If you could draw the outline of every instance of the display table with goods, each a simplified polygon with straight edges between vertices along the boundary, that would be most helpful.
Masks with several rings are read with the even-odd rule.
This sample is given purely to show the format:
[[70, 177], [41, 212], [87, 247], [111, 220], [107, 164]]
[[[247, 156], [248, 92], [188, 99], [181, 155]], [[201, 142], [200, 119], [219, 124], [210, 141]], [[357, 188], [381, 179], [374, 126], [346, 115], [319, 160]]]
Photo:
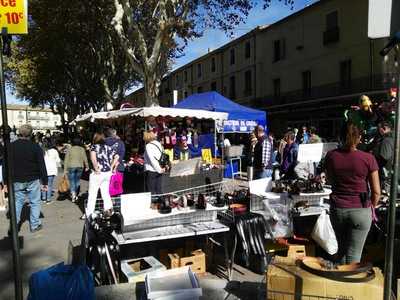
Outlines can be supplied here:
[[224, 247], [225, 261], [229, 278], [232, 273], [231, 255], [229, 236], [230, 227], [226, 225], [226, 218], [221, 217], [234, 201], [239, 198], [243, 201], [247, 194], [241, 191], [241, 199], [238, 192], [233, 192], [238, 189], [234, 180], [228, 180], [221, 182], [183, 190], [156, 196], [159, 203], [157, 207], [151, 205], [152, 197], [151, 193], [140, 193], [123, 195], [113, 199], [114, 214], [111, 219], [102, 215], [102, 202], [100, 198], [96, 204], [96, 210], [101, 212], [90, 217], [86, 225], [86, 229], [89, 247], [88, 262], [101, 284], [121, 282], [118, 276], [109, 274], [120, 274], [122, 259], [131, 259], [135, 258], [129, 247], [137, 244], [156, 245], [161, 242], [194, 237], [212, 237], [212, 241], [219, 241], [218, 245]]

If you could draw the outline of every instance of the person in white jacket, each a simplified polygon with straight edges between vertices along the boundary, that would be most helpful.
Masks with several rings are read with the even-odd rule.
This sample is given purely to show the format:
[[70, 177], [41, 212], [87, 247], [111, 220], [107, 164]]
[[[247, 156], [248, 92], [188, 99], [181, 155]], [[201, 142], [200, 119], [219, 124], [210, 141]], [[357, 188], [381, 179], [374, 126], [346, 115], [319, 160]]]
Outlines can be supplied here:
[[58, 174], [58, 168], [61, 162], [58, 151], [55, 148], [54, 143], [49, 139], [45, 139], [42, 146], [44, 153], [44, 159], [46, 167], [48, 178], [48, 187], [47, 191], [41, 191], [41, 199], [48, 204], [52, 203], [51, 202], [54, 184], [55, 179]]
[[[144, 169], [146, 173], [146, 191], [151, 193], [152, 195], [156, 195], [161, 194], [161, 175], [165, 172], [165, 168], [162, 168], [159, 161], [164, 150], [160, 142], [156, 140], [156, 136], [153, 131], [144, 132], [143, 139], [146, 143], [144, 157]], [[153, 207], [156, 201], [152, 197], [152, 205]]]

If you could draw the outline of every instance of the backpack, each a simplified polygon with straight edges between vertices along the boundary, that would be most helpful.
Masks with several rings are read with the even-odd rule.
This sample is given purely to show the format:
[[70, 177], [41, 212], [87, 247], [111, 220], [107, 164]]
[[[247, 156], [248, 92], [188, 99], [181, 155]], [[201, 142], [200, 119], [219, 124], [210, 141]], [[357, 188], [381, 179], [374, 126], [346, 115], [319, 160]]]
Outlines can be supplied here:
[[157, 145], [153, 143], [150, 144], [154, 145], [161, 153], [161, 155], [159, 159], [158, 160], [159, 163], [162, 168], [166, 168], [165, 167], [170, 165], [170, 163], [169, 156]]

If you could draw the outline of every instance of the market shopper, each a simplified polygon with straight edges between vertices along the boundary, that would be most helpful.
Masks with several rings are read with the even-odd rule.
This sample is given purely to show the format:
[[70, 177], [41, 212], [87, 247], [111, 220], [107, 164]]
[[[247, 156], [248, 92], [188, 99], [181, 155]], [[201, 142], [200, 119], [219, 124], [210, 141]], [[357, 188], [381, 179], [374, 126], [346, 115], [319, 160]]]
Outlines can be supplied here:
[[296, 142], [295, 141], [295, 136], [294, 132], [290, 131], [285, 134], [284, 140], [286, 144], [283, 150], [280, 162], [281, 162], [281, 175], [282, 175], [287, 179], [294, 178], [295, 174], [294, 170], [296, 166], [297, 162], [298, 150], [298, 146]]
[[390, 189], [390, 185], [391, 173], [393, 167], [394, 147], [394, 140], [392, 134], [392, 126], [390, 122], [383, 121], [378, 124], [378, 136], [374, 140], [372, 152], [376, 159], [378, 164], [379, 170], [379, 176], [381, 184], [382, 192], [388, 193]]
[[[371, 209], [377, 205], [380, 197], [380, 191], [378, 169], [378, 165], [373, 155], [356, 149], [361, 140], [361, 131], [356, 125], [349, 123], [345, 128], [342, 135], [343, 145], [341, 148], [328, 152], [326, 159], [326, 167], [328, 179], [332, 186], [332, 194], [330, 195], [331, 215], [331, 222], [337, 238], [339, 249], [337, 255], [337, 260], [342, 263], [360, 262], [362, 252], [372, 221], [372, 213]], [[368, 185], [371, 191], [369, 196]]]
[[103, 133], [95, 133], [90, 151], [90, 157], [93, 168], [89, 178], [88, 199], [86, 210], [86, 216], [90, 216], [94, 212], [99, 188], [102, 197], [104, 208], [104, 212], [111, 215], [113, 206], [109, 190], [111, 176], [116, 170], [118, 163], [119, 157], [112, 148], [105, 144], [105, 137]]
[[55, 145], [49, 137], [43, 140], [42, 146], [44, 154], [44, 158], [48, 179], [48, 187], [47, 191], [42, 191], [41, 196], [42, 201], [46, 202], [46, 204], [50, 204], [51, 202], [53, 192], [54, 184], [55, 179], [58, 174], [58, 169], [61, 161], [58, 152], [55, 148]]
[[119, 159], [118, 165], [117, 167], [117, 171], [123, 173], [125, 168], [124, 165], [123, 161], [125, 156], [125, 145], [124, 143], [118, 135], [116, 130], [112, 128], [107, 128], [104, 133], [106, 138], [105, 140], [105, 144], [112, 148], [117, 155], [118, 153]]
[[[42, 229], [42, 225], [39, 217], [41, 210], [41, 191], [47, 191], [48, 180], [43, 151], [38, 144], [31, 141], [32, 133], [33, 130], [31, 125], [27, 124], [21, 126], [19, 129], [20, 138], [10, 145], [10, 151], [12, 154], [9, 167], [13, 170], [12, 177], [15, 197], [17, 224], [19, 224], [21, 216], [22, 209], [24, 205], [26, 196], [28, 198], [30, 206], [30, 229], [32, 233]], [[5, 182], [7, 183], [7, 178], [5, 178]]]
[[254, 179], [258, 179], [272, 176], [272, 165], [273, 147], [273, 143], [271, 138], [265, 135], [264, 127], [257, 125], [254, 131], [257, 141], [254, 147], [254, 160], [253, 164], [254, 168]]
[[81, 138], [79, 137], [74, 137], [72, 140], [72, 146], [68, 150], [65, 156], [64, 165], [64, 173], [68, 178], [70, 186], [71, 197], [72, 203], [77, 201], [80, 188], [80, 180], [84, 169], [88, 170], [89, 166], [87, 157], [85, 149], [82, 147]]
[[313, 144], [317, 143], [321, 143], [322, 141], [321, 139], [317, 133], [317, 129], [314, 127], [310, 127], [309, 133], [310, 131], [310, 136], [308, 142], [308, 143]]
[[310, 136], [308, 132], [308, 130], [306, 126], [303, 126], [302, 128], [302, 132], [300, 136], [299, 144], [307, 144], [309, 142]]
[[[146, 191], [150, 192], [153, 195], [161, 194], [161, 175], [165, 172], [165, 168], [160, 165], [160, 160], [163, 152], [163, 148], [160, 142], [156, 140], [155, 134], [151, 131], [146, 131], [148, 132], [144, 132], [143, 138], [146, 144], [145, 148], [144, 159], [144, 168], [146, 173], [145, 177], [146, 185]], [[156, 199], [152, 199], [152, 205], [155, 206]]]

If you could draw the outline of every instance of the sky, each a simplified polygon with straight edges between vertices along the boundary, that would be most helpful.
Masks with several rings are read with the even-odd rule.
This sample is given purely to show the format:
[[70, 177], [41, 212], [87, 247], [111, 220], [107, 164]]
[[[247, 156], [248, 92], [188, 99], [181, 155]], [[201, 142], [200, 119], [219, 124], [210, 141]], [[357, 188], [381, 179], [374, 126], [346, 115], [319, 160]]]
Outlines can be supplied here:
[[[209, 49], [213, 50], [218, 48], [232, 40], [250, 31], [256, 27], [262, 25], [272, 24], [287, 16], [296, 12], [311, 4], [316, 2], [319, 0], [294, 0], [293, 10], [290, 5], [284, 5], [285, 0], [272, 0], [269, 8], [263, 9], [264, 0], [257, 0], [255, 6], [251, 11], [244, 24], [240, 24], [234, 31], [233, 36], [228, 36], [225, 32], [218, 30], [206, 30], [201, 38], [195, 39], [189, 42], [184, 52], [184, 55], [176, 60], [173, 66], [173, 70], [207, 53]], [[7, 103], [22, 103], [20, 99], [18, 99], [7, 90]], [[133, 90], [128, 92], [129, 93], [135, 90], [134, 88]]]

